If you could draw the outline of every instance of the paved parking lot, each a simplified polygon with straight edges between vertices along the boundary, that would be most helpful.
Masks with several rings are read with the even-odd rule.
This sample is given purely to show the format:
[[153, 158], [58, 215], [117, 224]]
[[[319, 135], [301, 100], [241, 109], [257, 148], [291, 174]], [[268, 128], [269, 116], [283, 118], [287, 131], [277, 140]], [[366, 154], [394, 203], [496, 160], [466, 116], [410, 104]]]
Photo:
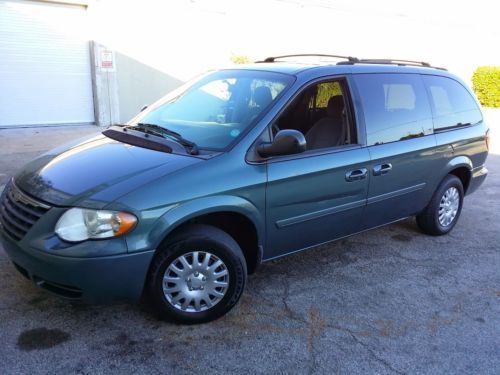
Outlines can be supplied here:
[[[4, 251], [0, 249], [0, 272], [2, 283], [0, 291], [0, 369], [4, 374], [25, 373], [200, 373], [423, 373], [500, 374], [500, 142], [495, 142], [487, 163], [490, 173], [482, 189], [466, 199], [461, 218], [453, 232], [444, 237], [431, 237], [421, 234], [411, 219], [263, 265], [257, 274], [250, 277], [242, 301], [229, 315], [215, 322], [199, 326], [177, 326], [157, 320], [145, 306], [124, 305], [104, 306], [84, 306], [72, 305], [36, 288], [14, 270]], [[0, 130], [0, 188], [19, 167], [41, 152], [76, 136], [97, 132], [95, 127]]]

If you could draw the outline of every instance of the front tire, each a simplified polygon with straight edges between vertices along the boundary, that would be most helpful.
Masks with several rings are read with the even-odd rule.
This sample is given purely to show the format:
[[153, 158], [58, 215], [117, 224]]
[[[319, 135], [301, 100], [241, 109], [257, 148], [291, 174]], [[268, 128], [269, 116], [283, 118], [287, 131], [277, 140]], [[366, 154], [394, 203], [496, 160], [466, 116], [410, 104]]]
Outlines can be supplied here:
[[217, 319], [233, 308], [240, 298], [244, 289], [247, 275], [247, 269], [245, 259], [239, 246], [234, 239], [225, 232], [213, 226], [197, 224], [188, 227], [177, 234], [160, 249], [154, 259], [149, 273], [147, 288], [149, 299], [161, 317], [177, 323], [190, 324], [203, 323]]
[[462, 183], [460, 179], [453, 175], [448, 175], [441, 183], [432, 198], [425, 210], [416, 217], [418, 226], [424, 233], [432, 235], [443, 235], [448, 233], [452, 230], [459, 218], [463, 205], [464, 191]]

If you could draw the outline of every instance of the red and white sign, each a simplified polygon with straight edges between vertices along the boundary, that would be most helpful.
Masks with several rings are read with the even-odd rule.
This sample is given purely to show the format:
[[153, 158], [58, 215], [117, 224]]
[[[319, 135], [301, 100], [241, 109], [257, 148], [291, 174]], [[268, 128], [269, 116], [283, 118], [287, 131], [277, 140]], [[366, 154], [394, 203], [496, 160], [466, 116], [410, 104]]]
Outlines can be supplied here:
[[100, 69], [103, 71], [114, 72], [116, 67], [115, 66], [115, 59], [114, 52], [110, 50], [103, 48], [100, 51]]

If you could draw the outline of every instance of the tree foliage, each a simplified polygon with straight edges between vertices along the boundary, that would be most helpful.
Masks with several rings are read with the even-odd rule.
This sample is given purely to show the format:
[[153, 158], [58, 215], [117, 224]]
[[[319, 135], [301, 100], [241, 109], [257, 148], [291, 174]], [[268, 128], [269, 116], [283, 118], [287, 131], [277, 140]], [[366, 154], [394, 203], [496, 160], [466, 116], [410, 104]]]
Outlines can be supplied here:
[[488, 107], [500, 107], [500, 66], [481, 66], [476, 69], [472, 77], [473, 89], [482, 105]]
[[251, 59], [247, 56], [243, 55], [232, 55], [231, 57], [231, 61], [235, 64], [246, 64], [251, 63]]

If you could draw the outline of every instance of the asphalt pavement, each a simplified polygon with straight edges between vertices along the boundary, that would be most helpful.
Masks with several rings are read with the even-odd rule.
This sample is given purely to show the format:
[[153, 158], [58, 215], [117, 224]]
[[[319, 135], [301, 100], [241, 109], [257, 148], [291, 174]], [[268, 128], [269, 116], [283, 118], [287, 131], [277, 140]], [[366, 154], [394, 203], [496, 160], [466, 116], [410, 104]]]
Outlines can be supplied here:
[[[241, 302], [226, 316], [214, 322], [196, 326], [179, 326], [160, 321], [143, 305], [84, 306], [71, 304], [35, 287], [15, 270], [0, 245], [0, 371], [4, 374], [35, 373], [39, 374], [154, 373], [172, 374], [219, 373], [266, 374], [270, 373], [413, 374], [500, 374], [500, 142], [494, 141], [487, 163], [490, 173], [480, 190], [466, 198], [461, 217], [451, 234], [440, 237], [431, 237], [420, 233], [413, 218], [265, 264], [249, 280]], [[97, 127], [86, 126], [0, 130], [0, 188], [25, 163], [42, 152], [67, 140], [97, 132]], [[500, 120], [500, 111], [491, 116]]]

